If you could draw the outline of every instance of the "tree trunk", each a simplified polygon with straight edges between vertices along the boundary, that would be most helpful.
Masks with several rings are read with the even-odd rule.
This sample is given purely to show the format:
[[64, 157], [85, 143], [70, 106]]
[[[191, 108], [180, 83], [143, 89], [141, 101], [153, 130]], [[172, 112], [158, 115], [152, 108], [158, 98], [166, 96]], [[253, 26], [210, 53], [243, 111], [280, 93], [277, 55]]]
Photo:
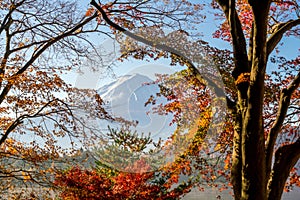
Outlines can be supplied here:
[[[242, 168], [241, 155], [241, 136], [240, 138], [241, 132], [242, 127], [241, 129], [240, 119], [234, 119], [236, 120], [235, 131], [234, 129], [233, 146], [232, 162], [231, 173], [231, 184], [233, 185], [234, 195], [236, 199], [240, 199], [241, 197], [241, 184], [242, 180], [241, 173]], [[240, 115], [238, 115], [239, 117], [237, 118], [240, 118]]]

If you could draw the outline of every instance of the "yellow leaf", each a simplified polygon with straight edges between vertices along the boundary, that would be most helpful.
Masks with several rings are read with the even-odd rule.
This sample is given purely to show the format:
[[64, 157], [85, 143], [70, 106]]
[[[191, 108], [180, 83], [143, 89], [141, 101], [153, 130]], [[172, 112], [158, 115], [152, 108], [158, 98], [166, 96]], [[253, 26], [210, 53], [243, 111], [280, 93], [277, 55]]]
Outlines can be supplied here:
[[20, 42], [18, 46], [20, 47], [24, 47], [22, 46], [26, 45], [22, 42]]
[[23, 178], [25, 182], [31, 179], [31, 178], [26, 172], [22, 172]]

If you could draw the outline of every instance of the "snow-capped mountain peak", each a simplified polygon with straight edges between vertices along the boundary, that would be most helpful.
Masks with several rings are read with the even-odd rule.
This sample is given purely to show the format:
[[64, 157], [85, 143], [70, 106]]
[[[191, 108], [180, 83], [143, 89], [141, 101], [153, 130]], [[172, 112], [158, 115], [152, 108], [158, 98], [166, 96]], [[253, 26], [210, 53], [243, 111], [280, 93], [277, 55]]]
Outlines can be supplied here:
[[157, 84], [144, 84], [147, 83], [152, 83], [153, 81], [149, 77], [139, 74], [132, 74], [119, 77], [114, 81], [98, 89], [98, 92], [103, 100], [106, 102], [107, 107], [107, 111], [116, 117], [121, 117], [125, 119], [130, 120], [138, 121], [138, 126], [137, 128], [139, 132], [149, 133], [150, 131], [154, 135], [161, 133], [164, 129], [169, 128], [170, 116], [160, 115], [152, 113], [153, 107], [158, 105], [149, 105], [145, 106], [145, 104], [151, 97], [155, 96], [159, 92], [159, 88]]

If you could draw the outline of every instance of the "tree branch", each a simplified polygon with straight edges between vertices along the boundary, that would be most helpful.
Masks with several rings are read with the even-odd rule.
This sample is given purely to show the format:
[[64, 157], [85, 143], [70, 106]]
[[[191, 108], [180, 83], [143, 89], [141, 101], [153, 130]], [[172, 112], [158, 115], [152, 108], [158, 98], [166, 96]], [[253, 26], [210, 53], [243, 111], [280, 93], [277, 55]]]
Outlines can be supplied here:
[[4, 18], [0, 26], [0, 35], [7, 27], [8, 24], [9, 26], [11, 15], [12, 17], [12, 14], [17, 8], [23, 4], [25, 0], [23, 0], [15, 4], [10, 5], [10, 7], [9, 11]]
[[[89, 22], [97, 17], [97, 16], [96, 12], [94, 15], [86, 19], [80, 23], [75, 26], [71, 29], [57, 36], [50, 40], [35, 51], [29, 61], [27, 61], [25, 65], [12, 76], [15, 76], [16, 77], [26, 71], [35, 61], [42, 53], [55, 43], [68, 36], [73, 34], [73, 32], [74, 32], [85, 25]], [[4, 88], [1, 93], [0, 96], [0, 104], [3, 102], [6, 96], [10, 90], [13, 85], [13, 83], [8, 83]]]
[[281, 199], [282, 193], [287, 179], [291, 170], [295, 165], [299, 159], [300, 157], [300, 138], [298, 138], [298, 140], [294, 143], [280, 147], [276, 152], [274, 165], [270, 180], [268, 186], [268, 199], [270, 200]]
[[233, 76], [236, 80], [241, 73], [248, 72], [250, 71], [250, 67], [248, 64], [248, 59], [246, 47], [246, 41], [243, 32], [240, 20], [239, 21], [238, 15], [235, 8], [235, 0], [217, 0], [218, 3], [221, 7], [228, 21], [230, 27], [230, 31], [232, 40], [233, 49], [235, 61], [235, 67], [233, 71]]
[[39, 109], [36, 113], [32, 115], [26, 114], [20, 116], [10, 125], [2, 136], [0, 140], [0, 147], [3, 144], [9, 135], [18, 125], [22, 124], [25, 119], [34, 118], [38, 117], [45, 116], [45, 114], [41, 114], [41, 113], [45, 108], [49, 106], [53, 103], [55, 102], [59, 102], [66, 106], [68, 111], [70, 115], [72, 115], [72, 111], [70, 110], [68, 106], [65, 102], [61, 100], [56, 98], [57, 99], [52, 100], [48, 102]]
[[287, 88], [282, 90], [281, 93], [279, 103], [279, 108], [276, 119], [272, 127], [269, 132], [266, 144], [266, 164], [267, 168], [266, 174], [268, 178], [270, 176], [272, 161], [275, 143], [278, 135], [280, 131], [285, 118], [290, 104], [291, 97], [294, 91], [299, 87], [300, 83], [300, 73], [299, 71], [297, 75], [295, 78], [292, 82]]
[[248, 52], [248, 56], [249, 66], [253, 65], [252, 64], [253, 49], [253, 36], [254, 28], [252, 25], [251, 29], [249, 43]]
[[292, 28], [300, 24], [300, 17], [299, 19], [293, 20], [291, 20], [287, 22], [279, 24], [276, 31], [270, 36], [267, 42], [267, 55], [271, 55], [270, 54], [274, 49], [280, 41], [285, 33]]
[[129, 31], [110, 20], [106, 13], [99, 4], [94, 1], [96, 0], [91, 0], [90, 4], [94, 6], [101, 14], [104, 20], [112, 27], [137, 41], [141, 42], [145, 44], [156, 48], [162, 50], [166, 51], [185, 60], [188, 63], [187, 66], [193, 75], [201, 82], [203, 82], [203, 78], [205, 80], [207, 85], [214, 89], [215, 94], [219, 97], [223, 97], [226, 98], [227, 102], [232, 108], [233, 103], [228, 97], [227, 99], [226, 96], [222, 88], [218, 86], [215, 82], [211, 80], [207, 77], [201, 74], [200, 73], [190, 60], [183, 55], [182, 54], [182, 53], [175, 49], [169, 46], [162, 44], [157, 43], [157, 41], [152, 41], [148, 40]]

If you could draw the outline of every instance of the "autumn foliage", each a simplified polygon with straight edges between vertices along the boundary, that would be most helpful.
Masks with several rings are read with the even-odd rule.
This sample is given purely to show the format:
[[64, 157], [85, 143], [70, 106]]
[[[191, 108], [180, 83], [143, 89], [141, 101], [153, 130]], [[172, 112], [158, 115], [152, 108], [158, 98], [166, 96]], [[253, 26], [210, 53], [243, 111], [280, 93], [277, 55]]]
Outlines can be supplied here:
[[[230, 137], [232, 141], [223, 147], [229, 149], [222, 151], [227, 153], [224, 169], [231, 169], [230, 179], [236, 199], [280, 199], [286, 183], [295, 183], [300, 181], [294, 166], [298, 165], [300, 156], [299, 147], [300, 141], [298, 132], [299, 118], [299, 104], [298, 97], [300, 80], [298, 56], [290, 60], [278, 55], [280, 51], [280, 46], [284, 44], [284, 36], [291, 37], [298, 40], [300, 19], [299, 12], [299, 4], [296, 0], [286, 1], [274, 1], [214, 0], [211, 4], [216, 14], [216, 19], [220, 24], [219, 29], [214, 33], [214, 37], [228, 41], [232, 47], [232, 54], [225, 59], [232, 59], [232, 63], [220, 62], [216, 63], [224, 81], [226, 92], [225, 96], [227, 105], [226, 126], [232, 126], [224, 132], [217, 132], [225, 139]], [[128, 36], [122, 52], [124, 57], [132, 56], [137, 59], [153, 58], [157, 59], [162, 57], [171, 59], [171, 64], [178, 63], [185, 66], [189, 69], [193, 69], [193, 60], [195, 56], [189, 57], [189, 53], [193, 51], [197, 46], [189, 46], [189, 42], [182, 35], [177, 38], [171, 34], [164, 35], [162, 30], [149, 31], [145, 36], [142, 30], [135, 36], [127, 32], [126, 28], [118, 26], [94, 0], [91, 4], [98, 10], [105, 21], [113, 28]], [[166, 111], [180, 117], [182, 105], [175, 97], [174, 101], [165, 106]], [[161, 37], [173, 36], [173, 43], [166, 43]], [[147, 47], [142, 47], [128, 40], [136, 40], [147, 45]], [[214, 49], [216, 57], [222, 55], [222, 51]], [[195, 77], [201, 82], [200, 77], [195, 73]], [[271, 67], [270, 61], [278, 67]], [[186, 34], [190, 27], [185, 27]], [[181, 56], [180, 51], [186, 53]], [[288, 178], [292, 172], [291, 180]]]
[[[154, 183], [155, 172], [138, 172], [134, 173], [124, 172], [114, 172], [105, 170], [92, 170], [82, 169], [78, 167], [72, 167], [72, 168], [56, 176], [55, 184], [63, 189], [60, 195], [61, 199], [72, 199], [76, 200], [87, 199], [127, 199], [176, 199], [187, 191], [172, 189], [174, 190], [168, 190], [171, 188], [162, 184]], [[141, 166], [143, 166], [143, 160], [137, 163], [139, 171]]]
[[[98, 120], [123, 121], [110, 115], [105, 109], [105, 104], [95, 90], [77, 88], [65, 82], [64, 74], [77, 71], [84, 62], [98, 60], [97, 45], [92, 34], [101, 34], [116, 38], [121, 44], [119, 61], [131, 58], [150, 61], [160, 59], [169, 60], [171, 66], [178, 65], [181, 69], [171, 75], [158, 75], [156, 82], [161, 90], [144, 105], [155, 104], [156, 98], [166, 98], [166, 104], [156, 105], [152, 112], [162, 115], [172, 114], [173, 120], [170, 125], [176, 125], [176, 130], [159, 148], [174, 156], [174, 162], [165, 165], [153, 172], [149, 172], [149, 163], [145, 160], [137, 160], [131, 168], [135, 174], [101, 166], [94, 168], [71, 167], [63, 172], [59, 168], [55, 183], [60, 190], [62, 199], [175, 199], [186, 193], [193, 187], [197, 186], [202, 190], [204, 184], [222, 189], [232, 188], [236, 199], [256, 199], [269, 200], [280, 199], [283, 191], [290, 191], [300, 184], [299, 171], [300, 145], [299, 118], [299, 106], [300, 64], [299, 49], [284, 51], [286, 37], [299, 41], [300, 7], [298, 0], [264, 0], [260, 1], [232, 0], [213, 0], [203, 4], [197, 4], [184, 0], [158, 1], [119, 1], [105, 2], [92, 0], [90, 7], [82, 10], [72, 1], [24, 0], [2, 0], [0, 4], [0, 33], [1, 37], [0, 74], [0, 195], [14, 193], [13, 198], [38, 198], [22, 193], [29, 187], [49, 188], [53, 186], [54, 162], [64, 163], [62, 156], [77, 154], [78, 146], [97, 145], [103, 133], [90, 123]], [[199, 39], [200, 32], [197, 25], [205, 20], [211, 13], [219, 27], [210, 35], [228, 42], [232, 48], [225, 50], [213, 47], [205, 41]], [[144, 149], [138, 145], [151, 140], [136, 140], [132, 139], [128, 152]], [[226, 104], [214, 108], [213, 102], [216, 98]], [[194, 65], [198, 58], [210, 57], [198, 66]], [[222, 120], [213, 121], [215, 116], [222, 116]], [[207, 72], [211, 78], [200, 77]], [[164, 32], [163, 27], [169, 27], [171, 31]], [[216, 72], [207, 66], [215, 65]], [[213, 88], [222, 91], [213, 93]], [[215, 109], [223, 106], [226, 110]], [[111, 65], [101, 67], [111, 69]], [[23, 188], [20, 192], [15, 187]], [[65, 149], [64, 142], [69, 144]], [[188, 178], [181, 182], [182, 177]]]

